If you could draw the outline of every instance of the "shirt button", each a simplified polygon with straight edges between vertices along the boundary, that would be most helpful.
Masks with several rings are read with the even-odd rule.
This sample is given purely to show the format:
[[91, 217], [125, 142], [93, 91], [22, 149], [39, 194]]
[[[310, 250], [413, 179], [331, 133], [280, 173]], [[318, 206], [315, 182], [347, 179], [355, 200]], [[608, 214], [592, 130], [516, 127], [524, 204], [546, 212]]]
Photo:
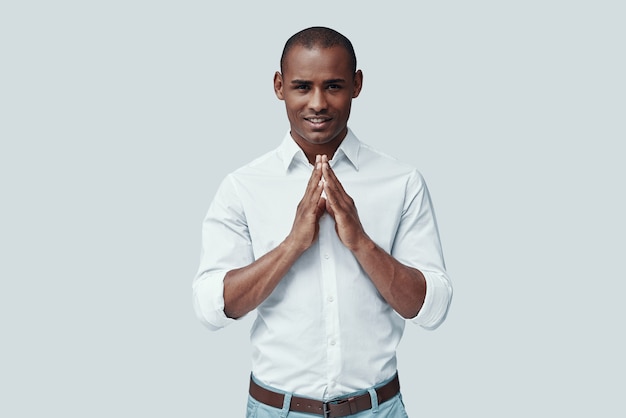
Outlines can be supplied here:
[[328, 296], [327, 300], [330, 302], [333, 302], [334, 301], [334, 297], [332, 296]]
[[328, 253], [325, 253], [324, 256], [325, 259], [329, 259], [330, 257]]
[[336, 344], [335, 340], [330, 340], [330, 342], [329, 342], [331, 346], [334, 346]]

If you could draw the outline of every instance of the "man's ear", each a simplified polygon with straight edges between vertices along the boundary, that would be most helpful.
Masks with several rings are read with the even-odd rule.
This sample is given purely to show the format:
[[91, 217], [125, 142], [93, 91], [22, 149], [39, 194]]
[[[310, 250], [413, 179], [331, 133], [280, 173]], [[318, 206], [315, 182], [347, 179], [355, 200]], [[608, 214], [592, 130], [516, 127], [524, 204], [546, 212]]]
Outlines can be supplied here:
[[354, 98], [358, 97], [361, 91], [363, 82], [363, 75], [361, 70], [357, 70], [354, 76], [354, 89], [352, 98]]
[[279, 100], [284, 100], [283, 87], [284, 87], [283, 83], [283, 79], [281, 73], [277, 71], [274, 76], [274, 90], [276, 95]]

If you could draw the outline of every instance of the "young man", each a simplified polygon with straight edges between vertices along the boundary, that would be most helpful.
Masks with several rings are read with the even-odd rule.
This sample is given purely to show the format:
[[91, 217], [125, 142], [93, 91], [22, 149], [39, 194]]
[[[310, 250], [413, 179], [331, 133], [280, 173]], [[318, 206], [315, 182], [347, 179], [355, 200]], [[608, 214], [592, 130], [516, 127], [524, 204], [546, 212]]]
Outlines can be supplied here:
[[416, 169], [383, 155], [359, 141], [347, 125], [353, 99], [359, 96], [363, 81], [350, 40], [330, 28], [314, 27], [296, 33], [286, 43], [281, 60], [281, 71], [274, 74], [275, 95], [285, 103], [290, 129], [279, 147], [225, 177], [203, 222], [203, 249], [200, 267], [193, 284], [194, 306], [199, 319], [212, 330], [220, 329], [256, 309], [257, 317], [251, 332], [253, 361], [247, 417], [338, 417], [349, 416], [386, 418], [406, 416], [400, 395], [396, 366], [396, 351], [407, 318], [427, 329], [435, 329], [445, 318], [452, 296], [452, 287], [446, 273], [435, 218], [426, 184]]

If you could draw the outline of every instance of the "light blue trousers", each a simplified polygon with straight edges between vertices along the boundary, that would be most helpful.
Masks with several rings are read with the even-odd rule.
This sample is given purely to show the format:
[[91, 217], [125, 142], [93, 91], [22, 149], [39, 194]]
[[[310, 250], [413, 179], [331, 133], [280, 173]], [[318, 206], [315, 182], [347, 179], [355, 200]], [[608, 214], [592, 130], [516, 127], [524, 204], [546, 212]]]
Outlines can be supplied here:
[[[248, 401], [246, 418], [318, 418], [322, 416], [319, 415], [289, 411], [290, 400], [293, 394], [281, 391], [262, 384], [255, 379], [255, 382], [264, 387], [273, 391], [285, 394], [285, 398], [284, 405], [282, 409], [272, 407], [261, 403], [248, 395]], [[388, 382], [384, 382], [374, 387], [354, 394], [355, 396], [369, 392], [372, 400], [372, 409], [348, 416], [350, 418], [409, 418], [405, 410], [400, 393], [389, 400], [379, 405], [375, 389], [383, 385]]]

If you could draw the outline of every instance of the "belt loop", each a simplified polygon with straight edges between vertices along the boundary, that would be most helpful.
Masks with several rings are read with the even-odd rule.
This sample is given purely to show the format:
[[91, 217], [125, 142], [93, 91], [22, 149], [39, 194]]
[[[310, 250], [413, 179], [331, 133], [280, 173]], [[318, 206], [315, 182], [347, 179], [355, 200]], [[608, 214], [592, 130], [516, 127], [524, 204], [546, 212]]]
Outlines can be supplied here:
[[379, 409], [379, 402], [377, 394], [375, 388], [369, 388], [368, 391], [370, 395], [372, 407], [371, 410], [372, 413], [377, 413]]
[[284, 396], [283, 407], [280, 414], [280, 418], [286, 418], [289, 413], [290, 409], [291, 401], [293, 393], [285, 393]]

